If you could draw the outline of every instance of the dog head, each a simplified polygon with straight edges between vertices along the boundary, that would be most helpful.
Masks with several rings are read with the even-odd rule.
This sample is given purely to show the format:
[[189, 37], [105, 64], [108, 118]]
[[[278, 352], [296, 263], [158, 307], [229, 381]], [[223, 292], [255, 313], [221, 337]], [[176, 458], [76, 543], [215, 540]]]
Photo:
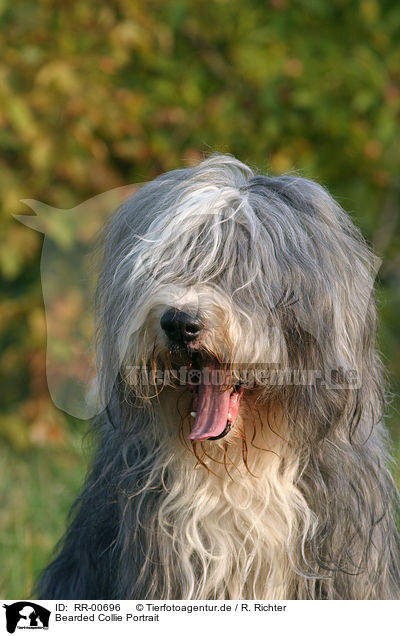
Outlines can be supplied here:
[[[328, 386], [333, 379], [341, 378], [346, 404], [362, 385], [370, 381], [376, 315], [371, 297], [375, 272], [373, 256], [349, 217], [319, 184], [293, 175], [270, 177], [255, 174], [249, 167], [228, 155], [214, 155], [194, 168], [172, 171], [147, 184], [125, 203], [106, 226], [97, 299], [99, 370], [103, 393], [120, 377], [138, 401], [150, 402], [165, 387], [187, 386], [191, 391], [194, 423], [188, 439], [197, 440], [221, 438], [235, 423], [243, 395], [252, 390], [262, 402], [279, 398], [286, 411], [290, 401], [309, 409], [322, 387], [331, 394], [327, 401], [337, 402], [337, 386]], [[291, 373], [312, 374], [300, 377], [300, 387]]]

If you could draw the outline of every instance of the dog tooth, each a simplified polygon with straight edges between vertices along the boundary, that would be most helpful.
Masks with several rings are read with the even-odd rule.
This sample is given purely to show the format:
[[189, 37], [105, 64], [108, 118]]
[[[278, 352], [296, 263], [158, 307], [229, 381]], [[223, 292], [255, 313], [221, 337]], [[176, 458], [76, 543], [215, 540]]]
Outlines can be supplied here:
[[232, 421], [232, 417], [231, 413], [228, 413], [227, 417], [227, 421], [231, 422]]
[[189, 414], [194, 418], [197, 416], [197, 412], [194, 411]]

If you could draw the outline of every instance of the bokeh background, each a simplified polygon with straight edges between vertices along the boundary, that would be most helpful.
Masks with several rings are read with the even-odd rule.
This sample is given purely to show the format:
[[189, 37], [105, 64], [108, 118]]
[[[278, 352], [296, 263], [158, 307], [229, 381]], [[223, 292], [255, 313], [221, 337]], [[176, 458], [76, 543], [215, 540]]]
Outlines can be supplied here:
[[[25, 598], [64, 528], [67, 511], [79, 488], [92, 449], [81, 441], [88, 424], [66, 416], [52, 405], [45, 376], [46, 328], [39, 269], [42, 235], [18, 223], [11, 215], [30, 213], [20, 199], [37, 199], [57, 208], [72, 208], [88, 198], [113, 188], [150, 179], [161, 172], [200, 160], [206, 152], [230, 152], [252, 165], [275, 174], [292, 170], [323, 183], [352, 215], [383, 262], [377, 282], [380, 320], [379, 341], [390, 376], [393, 398], [388, 417], [399, 465], [399, 452], [400, 324], [399, 223], [400, 189], [400, 4], [393, 0], [70, 0], [63, 3], [55, 0], [0, 0], [0, 262], [1, 284], [0, 325], [0, 475], [0, 598]], [[80, 306], [80, 297], [66, 295], [59, 307], [60, 315], [73, 322]], [[60, 217], [53, 222], [52, 239], [63, 251], [68, 230]]]

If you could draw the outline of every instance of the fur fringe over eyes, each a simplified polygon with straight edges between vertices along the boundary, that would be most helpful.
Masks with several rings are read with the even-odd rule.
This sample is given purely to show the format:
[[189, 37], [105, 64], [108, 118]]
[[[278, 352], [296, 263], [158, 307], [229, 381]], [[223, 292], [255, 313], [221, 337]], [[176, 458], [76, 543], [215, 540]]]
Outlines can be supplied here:
[[[349, 217], [320, 185], [294, 175], [275, 177], [259, 175], [232, 156], [216, 154], [194, 167], [164, 174], [140, 189], [120, 208], [105, 227], [101, 246], [96, 305], [99, 392], [105, 408], [95, 427], [99, 446], [87, 482], [73, 509], [70, 524], [56, 556], [39, 581], [36, 592], [44, 598], [281, 599], [400, 599], [400, 542], [394, 519], [400, 498], [390, 472], [387, 434], [383, 420], [385, 391], [380, 361], [375, 348], [376, 318], [373, 288], [377, 262]], [[202, 373], [208, 369], [222, 371], [227, 385], [222, 389], [211, 388], [203, 378], [197, 388], [188, 381], [191, 372]]]

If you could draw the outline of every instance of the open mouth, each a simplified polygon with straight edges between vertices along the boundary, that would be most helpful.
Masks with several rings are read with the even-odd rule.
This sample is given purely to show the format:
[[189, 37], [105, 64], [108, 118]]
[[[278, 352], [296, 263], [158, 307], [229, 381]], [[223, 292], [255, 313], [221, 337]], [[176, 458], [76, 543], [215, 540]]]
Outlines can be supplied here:
[[235, 384], [231, 371], [212, 358], [204, 358], [199, 354], [192, 356], [191, 365], [192, 371], [190, 383], [190, 387], [193, 394], [192, 415], [194, 422], [188, 439], [195, 441], [216, 440], [224, 438], [234, 425], [238, 415], [240, 401], [244, 391], [240, 384]]

